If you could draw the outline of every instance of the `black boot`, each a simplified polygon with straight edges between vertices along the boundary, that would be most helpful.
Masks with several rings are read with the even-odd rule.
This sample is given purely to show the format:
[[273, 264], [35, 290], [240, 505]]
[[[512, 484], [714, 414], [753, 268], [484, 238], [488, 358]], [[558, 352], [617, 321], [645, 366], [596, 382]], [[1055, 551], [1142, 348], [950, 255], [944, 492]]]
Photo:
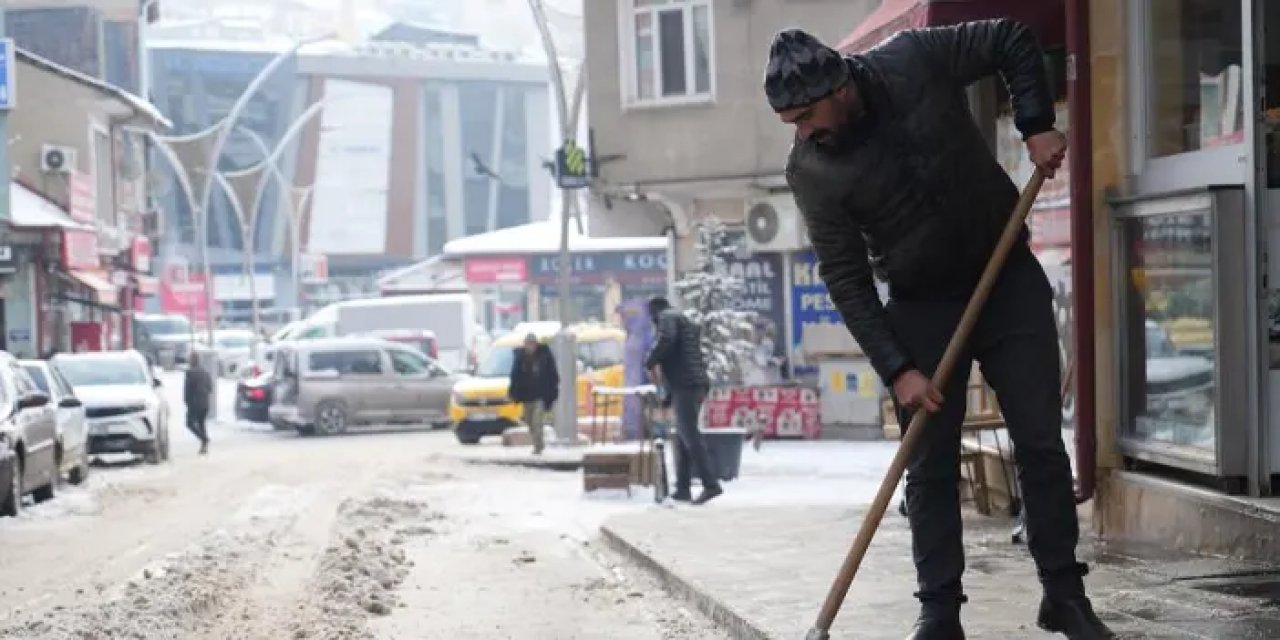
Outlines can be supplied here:
[[1080, 563], [1063, 572], [1043, 580], [1045, 592], [1040, 605], [1037, 621], [1038, 628], [1053, 633], [1061, 633], [1071, 640], [1105, 640], [1115, 638], [1115, 634], [1098, 618], [1085, 592], [1083, 578], [1088, 572], [1087, 565]]
[[965, 635], [961, 622], [959, 604], [941, 606], [932, 603], [928, 603], [922, 606], [921, 611], [917, 620], [906, 640], [965, 640]]
[[1071, 640], [1106, 640], [1116, 638], [1115, 634], [1101, 621], [1093, 610], [1090, 600], [1082, 595], [1071, 597], [1056, 597], [1046, 594], [1041, 601], [1037, 622], [1040, 629], [1053, 633], [1061, 633]]

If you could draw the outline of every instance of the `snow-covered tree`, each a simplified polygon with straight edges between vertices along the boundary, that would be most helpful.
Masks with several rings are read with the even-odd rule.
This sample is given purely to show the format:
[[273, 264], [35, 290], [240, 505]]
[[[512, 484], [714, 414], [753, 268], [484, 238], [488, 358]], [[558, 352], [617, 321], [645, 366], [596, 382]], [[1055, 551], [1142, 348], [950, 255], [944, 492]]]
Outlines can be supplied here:
[[721, 222], [713, 219], [699, 224], [696, 231], [696, 269], [685, 273], [675, 284], [675, 289], [683, 304], [684, 313], [701, 327], [701, 345], [713, 386], [741, 382], [744, 363], [750, 359], [754, 349], [752, 339], [757, 313], [734, 310], [735, 303], [745, 296], [745, 283], [741, 278], [730, 275], [729, 263], [738, 250], [736, 244]]

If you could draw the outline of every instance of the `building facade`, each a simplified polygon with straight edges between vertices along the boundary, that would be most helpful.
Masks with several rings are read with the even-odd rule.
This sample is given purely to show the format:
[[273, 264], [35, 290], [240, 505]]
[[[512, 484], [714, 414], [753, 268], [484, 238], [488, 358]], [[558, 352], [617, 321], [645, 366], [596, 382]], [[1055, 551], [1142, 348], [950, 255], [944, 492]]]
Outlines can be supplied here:
[[13, 0], [5, 3], [7, 30], [17, 46], [54, 63], [107, 82], [133, 94], [139, 92], [139, 34], [140, 4], [135, 0], [81, 0], [73, 3], [48, 0]]
[[1097, 431], [1099, 451], [1098, 528], [1108, 536], [1174, 544], [1194, 550], [1272, 559], [1280, 550], [1272, 535], [1280, 476], [1280, 307], [1276, 284], [1280, 271], [1280, 125], [1280, 9], [1262, 0], [1193, 1], [1094, 0], [1088, 4], [1091, 152], [1088, 158], [1095, 290]]
[[[175, 135], [203, 132], [225, 116], [262, 68], [289, 46], [285, 41], [244, 43], [200, 40], [169, 40], [152, 37], [148, 42], [153, 102], [173, 122]], [[224, 172], [255, 166], [264, 158], [264, 149], [273, 150], [301, 112], [305, 96], [294, 62], [287, 62], [274, 72], [254, 95], [229, 136], [218, 166]], [[255, 277], [260, 310], [269, 318], [294, 304], [288, 247], [291, 235], [287, 201], [275, 180], [269, 182], [254, 224]], [[241, 224], [226, 193], [214, 188], [206, 221], [215, 298], [225, 321], [242, 321], [248, 318], [252, 304], [246, 279], [242, 277], [245, 247]], [[164, 212], [161, 251], [167, 262], [179, 261], [181, 256], [196, 256], [196, 223], [172, 166], [157, 152], [152, 159], [156, 175], [154, 196]], [[296, 154], [284, 153], [278, 163], [286, 179], [293, 175]]]
[[306, 252], [327, 255], [331, 298], [376, 294], [376, 274], [440, 254], [447, 241], [547, 218], [551, 203], [550, 177], [542, 162], [551, 156], [552, 125], [546, 68], [468, 44], [434, 42], [420, 30], [426, 41], [408, 42], [373, 41], [329, 53], [307, 52], [299, 59], [299, 72], [308, 87], [308, 102], [325, 101], [324, 112], [302, 137], [298, 171], [299, 184], [315, 184], [304, 228]]
[[162, 130], [168, 123], [149, 104], [117, 87], [20, 49], [16, 71], [18, 106], [9, 112], [10, 158], [14, 181], [6, 227], [8, 242], [0, 252], [11, 263], [0, 267], [4, 280], [0, 338], [6, 351], [33, 357], [54, 351], [124, 348], [131, 344], [130, 319], [141, 298], [156, 294], [157, 286], [150, 274], [152, 251], [143, 227], [146, 208], [145, 150], [134, 130]]

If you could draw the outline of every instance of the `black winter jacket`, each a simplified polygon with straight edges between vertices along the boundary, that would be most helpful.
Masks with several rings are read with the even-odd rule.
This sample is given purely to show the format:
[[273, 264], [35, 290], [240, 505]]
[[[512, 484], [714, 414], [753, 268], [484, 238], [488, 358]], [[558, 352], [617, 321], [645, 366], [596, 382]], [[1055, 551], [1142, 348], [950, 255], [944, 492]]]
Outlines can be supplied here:
[[656, 340], [646, 359], [645, 366], [647, 370], [659, 366], [664, 383], [669, 389], [684, 389], [709, 386], [709, 379], [701, 345], [701, 328], [676, 309], [666, 309], [659, 314], [656, 323]]
[[213, 384], [210, 374], [200, 367], [192, 366], [186, 372], [184, 378], [184, 403], [188, 409], [197, 410], [208, 410], [209, 402]]
[[873, 281], [873, 274], [888, 282], [892, 299], [964, 299], [971, 293], [1019, 197], [1019, 190], [997, 162], [970, 113], [964, 89], [981, 78], [999, 73], [1010, 91], [1016, 127], [1025, 138], [1054, 128], [1054, 106], [1038, 44], [1027, 26], [1005, 18], [945, 27], [904, 31], [864, 54], [846, 57], [864, 112], [843, 145], [831, 150], [809, 141], [794, 143], [786, 172], [820, 264], [819, 272], [848, 327], [886, 384], [914, 365], [894, 337]]
[[510, 378], [508, 395], [513, 400], [520, 402], [542, 401], [548, 407], [556, 401], [559, 391], [559, 376], [555, 361], [550, 349], [545, 344], [539, 344], [531, 357], [521, 348], [516, 349]]

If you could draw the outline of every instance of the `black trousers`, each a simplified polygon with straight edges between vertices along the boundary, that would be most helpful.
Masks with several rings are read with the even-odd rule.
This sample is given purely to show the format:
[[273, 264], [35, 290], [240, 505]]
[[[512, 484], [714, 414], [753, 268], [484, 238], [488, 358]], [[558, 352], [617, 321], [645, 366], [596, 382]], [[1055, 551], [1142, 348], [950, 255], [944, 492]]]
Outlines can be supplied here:
[[707, 387], [694, 387], [686, 389], [675, 389], [671, 391], [676, 430], [678, 451], [676, 458], [677, 463], [675, 488], [677, 493], [690, 493], [693, 472], [697, 473], [704, 489], [719, 487], [719, 482], [710, 463], [710, 457], [698, 426], [699, 413], [708, 391]]
[[[1076, 564], [1075, 551], [1079, 536], [1071, 469], [1061, 432], [1060, 367], [1057, 328], [1052, 308], [1052, 290], [1041, 266], [1028, 248], [1015, 247], [969, 340], [969, 345], [944, 391], [944, 407], [925, 422], [926, 435], [908, 465], [906, 496], [919, 589], [916, 596], [924, 602], [964, 602], [961, 579], [965, 567], [959, 496], [961, 426], [966, 412], [967, 381], [971, 364], [976, 358], [985, 379], [995, 392], [1013, 442], [1028, 531], [1028, 545], [1045, 588], [1066, 595], [1082, 594], [1083, 565]], [[924, 374], [932, 377], [968, 300], [891, 300], [888, 306], [889, 321], [897, 339]], [[898, 408], [900, 424], [909, 425], [911, 412]]]
[[186, 425], [189, 431], [203, 444], [208, 443], [208, 438], [206, 426], [206, 422], [208, 414], [208, 408], [188, 406], [186, 412]]

